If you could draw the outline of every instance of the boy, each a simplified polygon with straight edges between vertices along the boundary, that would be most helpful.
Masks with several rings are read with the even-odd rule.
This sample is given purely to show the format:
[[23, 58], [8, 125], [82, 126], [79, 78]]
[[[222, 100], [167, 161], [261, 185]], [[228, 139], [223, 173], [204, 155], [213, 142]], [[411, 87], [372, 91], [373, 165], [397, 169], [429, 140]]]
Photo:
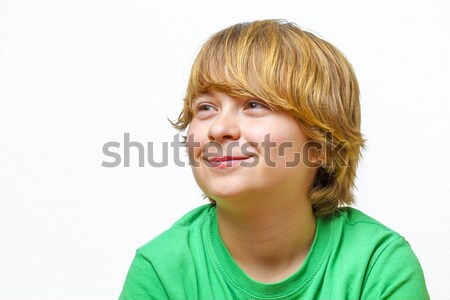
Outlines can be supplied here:
[[167, 299], [429, 299], [421, 266], [406, 240], [402, 236], [359, 211], [349, 207], [354, 201], [352, 191], [361, 149], [365, 142], [360, 131], [359, 89], [352, 67], [341, 53], [329, 43], [282, 20], [263, 20], [231, 26], [213, 35], [202, 48], [193, 65], [182, 112], [174, 126], [181, 131], [188, 128], [186, 143], [194, 177], [210, 203], [188, 213], [166, 231], [138, 250], [128, 273], [120, 300]]

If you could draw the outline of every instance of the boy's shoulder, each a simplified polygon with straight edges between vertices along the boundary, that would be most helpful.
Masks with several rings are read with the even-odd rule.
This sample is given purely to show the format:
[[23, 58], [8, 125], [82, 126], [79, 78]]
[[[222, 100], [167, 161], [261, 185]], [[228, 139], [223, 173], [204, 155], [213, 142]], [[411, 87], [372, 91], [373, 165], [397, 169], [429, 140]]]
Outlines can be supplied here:
[[169, 228], [142, 246], [138, 248], [138, 251], [142, 253], [146, 258], [152, 258], [154, 259], [160, 256], [168, 257], [168, 255], [182, 255], [188, 250], [189, 244], [193, 239], [202, 239], [202, 230], [212, 211], [215, 207], [209, 203], [198, 207], [188, 212], [178, 220]]
[[341, 207], [336, 214], [337, 218], [342, 218], [343, 222], [345, 222], [345, 226], [359, 228], [373, 228], [373, 230], [383, 232], [389, 233], [401, 236], [397, 232], [372, 217], [357, 209], [353, 207]]
[[378, 248], [383, 247], [397, 240], [402, 240], [407, 243], [404, 237], [396, 231], [385, 225], [379, 221], [359, 210], [352, 207], [341, 207], [334, 215], [333, 222], [333, 226], [336, 233], [341, 241], [354, 247], [359, 244], [364, 248], [372, 248], [370, 247]]

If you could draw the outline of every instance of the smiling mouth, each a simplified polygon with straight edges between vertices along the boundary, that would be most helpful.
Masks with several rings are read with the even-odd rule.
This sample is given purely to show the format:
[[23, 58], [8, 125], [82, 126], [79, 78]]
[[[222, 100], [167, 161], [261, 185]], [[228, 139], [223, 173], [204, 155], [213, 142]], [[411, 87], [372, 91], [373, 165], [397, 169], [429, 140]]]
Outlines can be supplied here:
[[207, 159], [205, 157], [205, 160], [210, 167], [219, 168], [227, 168], [237, 166], [239, 166], [241, 162], [248, 159], [252, 157], [253, 156], [228, 156], [224, 157], [215, 157]]

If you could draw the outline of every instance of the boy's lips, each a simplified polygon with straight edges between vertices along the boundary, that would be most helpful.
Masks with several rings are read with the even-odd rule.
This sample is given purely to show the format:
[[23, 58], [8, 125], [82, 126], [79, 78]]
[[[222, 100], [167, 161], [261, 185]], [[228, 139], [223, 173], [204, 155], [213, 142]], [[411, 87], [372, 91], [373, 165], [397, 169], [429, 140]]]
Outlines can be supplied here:
[[234, 160], [244, 160], [249, 158], [252, 156], [225, 156], [223, 157], [217, 157], [205, 158], [210, 162], [220, 162]]
[[253, 156], [227, 156], [223, 157], [214, 157], [204, 158], [206, 162], [206, 165], [215, 169], [227, 169], [236, 167], [241, 166], [241, 163], [251, 158]]

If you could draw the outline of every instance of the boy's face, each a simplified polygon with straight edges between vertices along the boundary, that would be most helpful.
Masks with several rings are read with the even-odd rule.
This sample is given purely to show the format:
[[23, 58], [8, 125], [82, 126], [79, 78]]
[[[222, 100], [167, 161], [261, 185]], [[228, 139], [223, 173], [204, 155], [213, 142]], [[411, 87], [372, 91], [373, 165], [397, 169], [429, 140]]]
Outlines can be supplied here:
[[298, 122], [291, 114], [281, 110], [271, 110], [265, 102], [251, 98], [235, 98], [223, 92], [211, 89], [208, 93], [195, 98], [192, 104], [193, 118], [188, 129], [187, 147], [194, 176], [198, 184], [205, 194], [217, 201], [249, 197], [271, 193], [275, 195], [281, 195], [287, 193], [307, 193], [311, 187], [316, 171], [307, 157], [309, 143]]

